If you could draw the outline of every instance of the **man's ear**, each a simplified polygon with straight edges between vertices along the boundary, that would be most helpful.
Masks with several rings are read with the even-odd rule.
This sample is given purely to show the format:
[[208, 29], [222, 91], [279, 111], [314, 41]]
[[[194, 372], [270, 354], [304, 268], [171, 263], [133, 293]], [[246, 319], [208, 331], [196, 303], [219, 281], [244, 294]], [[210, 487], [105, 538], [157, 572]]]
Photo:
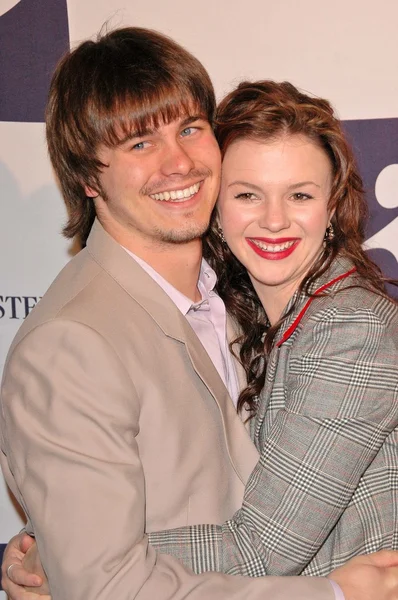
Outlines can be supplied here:
[[95, 198], [99, 196], [99, 192], [87, 185], [84, 185], [84, 189], [86, 197]]

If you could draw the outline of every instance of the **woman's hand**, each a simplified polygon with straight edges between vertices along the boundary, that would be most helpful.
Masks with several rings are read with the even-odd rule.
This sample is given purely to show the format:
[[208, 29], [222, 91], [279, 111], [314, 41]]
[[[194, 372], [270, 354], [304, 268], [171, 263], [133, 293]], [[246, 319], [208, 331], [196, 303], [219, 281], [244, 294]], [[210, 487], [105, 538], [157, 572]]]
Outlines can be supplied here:
[[372, 554], [359, 556], [352, 559], [344, 565], [330, 573], [328, 577], [340, 585], [346, 600], [398, 600], [398, 551], [383, 550]]

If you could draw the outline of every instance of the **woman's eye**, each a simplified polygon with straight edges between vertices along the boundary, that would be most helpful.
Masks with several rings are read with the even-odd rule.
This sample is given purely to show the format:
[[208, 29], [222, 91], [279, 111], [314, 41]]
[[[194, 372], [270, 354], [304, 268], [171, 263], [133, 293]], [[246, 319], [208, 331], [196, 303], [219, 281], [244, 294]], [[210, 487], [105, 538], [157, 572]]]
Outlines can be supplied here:
[[257, 199], [257, 198], [256, 194], [249, 192], [243, 192], [245, 193], [240, 193], [234, 196], [236, 199], [249, 200], [253, 200]]
[[306, 193], [301, 192], [297, 192], [292, 195], [292, 197], [293, 199], [301, 201], [302, 200], [307, 200], [312, 198], [312, 196]]

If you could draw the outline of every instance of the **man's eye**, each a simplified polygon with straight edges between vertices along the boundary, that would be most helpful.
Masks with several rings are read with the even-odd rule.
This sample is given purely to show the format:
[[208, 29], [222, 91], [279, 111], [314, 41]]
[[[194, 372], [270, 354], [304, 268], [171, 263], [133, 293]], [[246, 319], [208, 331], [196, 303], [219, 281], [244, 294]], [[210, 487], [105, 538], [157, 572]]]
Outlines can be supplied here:
[[149, 142], [142, 141], [137, 143], [132, 146], [132, 150], [142, 150], [149, 146]]
[[181, 136], [185, 137], [188, 136], [192, 135], [197, 129], [196, 127], [187, 127], [181, 131]]

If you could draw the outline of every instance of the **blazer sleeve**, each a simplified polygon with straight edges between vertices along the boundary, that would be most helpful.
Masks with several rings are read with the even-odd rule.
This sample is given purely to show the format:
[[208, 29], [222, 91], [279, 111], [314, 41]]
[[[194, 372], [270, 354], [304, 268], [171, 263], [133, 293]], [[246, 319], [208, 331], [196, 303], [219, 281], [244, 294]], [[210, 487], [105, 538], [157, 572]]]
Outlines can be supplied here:
[[81, 323], [58, 320], [39, 326], [25, 337], [14, 350], [6, 367], [2, 398], [4, 451], [18, 494], [33, 528], [53, 600], [174, 600], [211, 598], [215, 600], [275, 598], [286, 600], [293, 596], [302, 600], [311, 595], [322, 600], [332, 600], [333, 592], [329, 581], [319, 578], [302, 583], [274, 578], [264, 580], [232, 577], [214, 572], [196, 576], [172, 557], [157, 554], [145, 535], [145, 476], [140, 459], [137, 441], [139, 430], [139, 399], [131, 379], [113, 348], [96, 332]]
[[[210, 569], [232, 574], [259, 575], [296, 575], [301, 573], [322, 546], [349, 503], [364, 472], [371, 463], [387, 436], [397, 424], [398, 376], [397, 328], [390, 328], [369, 309], [346, 309], [333, 306], [315, 314], [300, 332], [290, 355], [287, 347], [280, 347], [278, 372], [275, 379], [280, 406], [260, 448], [260, 459], [247, 484], [242, 507], [225, 525], [200, 525], [175, 531], [150, 534], [150, 542], [160, 551], [178, 555], [197, 572]], [[332, 544], [325, 565], [332, 565], [334, 549]]]

